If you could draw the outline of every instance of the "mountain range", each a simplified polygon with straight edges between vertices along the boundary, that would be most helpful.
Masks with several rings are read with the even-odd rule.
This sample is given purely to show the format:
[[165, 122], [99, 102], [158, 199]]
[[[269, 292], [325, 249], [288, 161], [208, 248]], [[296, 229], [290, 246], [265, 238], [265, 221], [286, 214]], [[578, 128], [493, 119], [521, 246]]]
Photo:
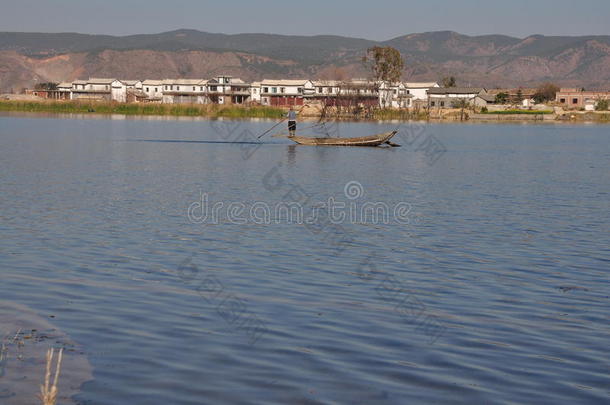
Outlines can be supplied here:
[[375, 46], [392, 46], [401, 52], [405, 60], [404, 81], [437, 81], [446, 76], [455, 76], [460, 86], [509, 87], [521, 86], [530, 87], [549, 81], [564, 86], [598, 89], [610, 89], [610, 36], [550, 36], [534, 35], [523, 39], [501, 35], [470, 36], [448, 31], [411, 34], [384, 41], [336, 36], [296, 36], [265, 34], [219, 34], [183, 29], [164, 33], [123, 36], [93, 35], [73, 33], [34, 33], [0, 32], [0, 93], [31, 86], [39, 82], [59, 82], [91, 77], [116, 77], [126, 79], [209, 78], [217, 74], [229, 74], [249, 81], [267, 78], [299, 78], [342, 79], [350, 77], [364, 77], [368, 74], [361, 61], [366, 49]]

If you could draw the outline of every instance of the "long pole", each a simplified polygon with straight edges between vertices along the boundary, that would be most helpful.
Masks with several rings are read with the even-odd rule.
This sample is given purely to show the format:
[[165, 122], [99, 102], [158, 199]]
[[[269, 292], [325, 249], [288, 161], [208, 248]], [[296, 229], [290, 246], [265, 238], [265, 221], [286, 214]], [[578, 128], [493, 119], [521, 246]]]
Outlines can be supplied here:
[[257, 139], [261, 139], [260, 138], [268, 133], [279, 125], [287, 119], [288, 118], [285, 118], [283, 119], [277, 123], [272, 127], [268, 130], [266, 131], [262, 134], [257, 137]]

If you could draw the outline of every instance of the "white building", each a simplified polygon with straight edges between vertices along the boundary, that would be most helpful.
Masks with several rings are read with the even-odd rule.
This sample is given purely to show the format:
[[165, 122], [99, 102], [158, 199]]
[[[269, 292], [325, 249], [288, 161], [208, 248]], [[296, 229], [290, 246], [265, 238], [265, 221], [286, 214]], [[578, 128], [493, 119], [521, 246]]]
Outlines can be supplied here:
[[91, 78], [88, 80], [78, 80], [72, 83], [72, 99], [82, 100], [103, 101], [108, 101], [127, 102], [127, 90], [126, 85], [117, 79], [107, 78]]
[[254, 102], [255, 103], [261, 103], [261, 82], [252, 82], [250, 86], [250, 101]]
[[231, 76], [223, 75], [214, 78], [207, 83], [208, 95], [210, 102], [218, 104], [243, 104], [249, 102], [251, 98], [251, 85], [238, 78], [235, 78]]
[[333, 97], [339, 94], [341, 88], [343, 84], [341, 81], [333, 80], [319, 80], [313, 82], [315, 90], [314, 94], [316, 98], [325, 97]]
[[70, 82], [62, 82], [58, 84], [56, 92], [56, 97], [57, 99], [68, 100], [72, 99], [72, 83]]
[[408, 108], [412, 107], [412, 100], [414, 97], [405, 86], [405, 84], [400, 82], [392, 84], [386, 82], [382, 82], [378, 85], [379, 89], [379, 106], [383, 108]]
[[407, 94], [413, 95], [413, 100], [428, 100], [428, 90], [432, 88], [436, 88], [440, 87], [438, 83], [434, 82], [403, 82], [404, 86], [407, 91]]
[[146, 97], [147, 101], [152, 102], [161, 102], [163, 97], [163, 88], [164, 82], [161, 80], [146, 80], [142, 82], [142, 90]]
[[142, 90], [142, 81], [138, 80], [121, 80], [122, 83], [126, 85], [127, 90], [131, 90], [133, 89], [138, 90]]
[[304, 105], [304, 98], [313, 96], [315, 92], [315, 88], [313, 82], [307, 79], [285, 80], [266, 79], [261, 82], [261, 104], [265, 105], [276, 106]]
[[461, 100], [465, 100], [469, 103], [474, 103], [477, 96], [488, 95], [486, 89], [482, 88], [466, 88], [462, 87], [444, 88], [439, 87], [437, 88], [430, 88], [428, 91], [428, 106], [432, 108], [452, 108], [457, 101]]
[[177, 79], [167, 79], [163, 80], [162, 99], [163, 103], [180, 103], [203, 104], [210, 102], [207, 96], [207, 80], [199, 79], [188, 79], [181, 78]]

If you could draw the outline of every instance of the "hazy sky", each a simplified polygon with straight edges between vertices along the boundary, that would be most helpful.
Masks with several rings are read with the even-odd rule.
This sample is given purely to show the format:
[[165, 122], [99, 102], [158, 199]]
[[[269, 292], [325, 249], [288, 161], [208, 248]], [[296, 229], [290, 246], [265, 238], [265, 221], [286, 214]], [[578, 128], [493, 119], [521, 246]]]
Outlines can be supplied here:
[[211, 32], [231, 33], [258, 32], [301, 35], [332, 34], [383, 40], [409, 33], [442, 30], [452, 30], [471, 35], [497, 33], [523, 37], [531, 34], [564, 35], [610, 34], [610, 0], [384, 0], [366, 1], [326, 0], [293, 0], [285, 1], [263, 0], [6, 0], [0, 0], [0, 31], [73, 32], [110, 34], [117, 35], [161, 32], [181, 28], [190, 28]]

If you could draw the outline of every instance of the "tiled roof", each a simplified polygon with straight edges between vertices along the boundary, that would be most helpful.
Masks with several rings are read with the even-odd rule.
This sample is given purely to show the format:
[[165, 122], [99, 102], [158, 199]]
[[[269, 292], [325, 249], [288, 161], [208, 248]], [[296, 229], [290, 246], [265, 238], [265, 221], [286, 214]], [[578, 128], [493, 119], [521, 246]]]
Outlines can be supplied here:
[[261, 82], [261, 84], [266, 86], [270, 85], [285, 86], [302, 86], [306, 84], [310, 80], [306, 79], [290, 79], [278, 80], [266, 79]]
[[166, 79], [162, 82], [165, 84], [172, 85], [204, 85], [208, 82], [207, 80], [199, 79], [187, 79], [180, 78], [176, 79]]
[[110, 84], [116, 80], [118, 79], [108, 78], [91, 78], [85, 83], [96, 84]]
[[440, 87], [436, 88], [431, 88], [428, 90], [428, 94], [440, 95], [451, 94], [478, 94], [486, 91], [484, 88], [461, 87], [457, 87], [447, 88]]
[[405, 82], [403, 83], [406, 88], [429, 88], [438, 87], [438, 83], [436, 82]]
[[488, 102], [495, 102], [495, 96], [491, 94], [483, 94], [476, 96], [479, 97], [484, 100]]

